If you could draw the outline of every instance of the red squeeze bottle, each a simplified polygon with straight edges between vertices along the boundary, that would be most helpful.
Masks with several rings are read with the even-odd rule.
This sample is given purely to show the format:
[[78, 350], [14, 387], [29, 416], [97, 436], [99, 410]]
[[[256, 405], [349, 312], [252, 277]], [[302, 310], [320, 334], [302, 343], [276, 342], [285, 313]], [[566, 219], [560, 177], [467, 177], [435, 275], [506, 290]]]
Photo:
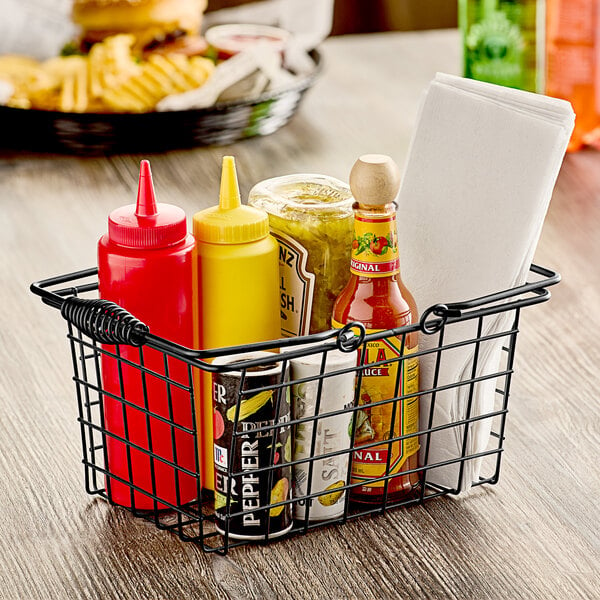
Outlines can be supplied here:
[[[193, 501], [198, 497], [197, 479], [182, 469], [195, 473], [198, 468], [193, 433], [192, 394], [165, 378], [189, 388], [188, 365], [153, 349], [123, 345], [102, 347], [135, 365], [129, 365], [103, 353], [101, 364], [102, 373], [105, 439], [106, 483], [109, 500], [120, 505], [142, 510], [171, 508]], [[156, 202], [149, 162], [143, 159], [140, 170], [137, 204], [115, 209], [108, 217], [108, 233], [101, 238], [98, 245], [99, 297], [116, 303], [147, 325], [152, 333], [188, 347], [193, 345], [192, 276], [192, 256], [195, 240], [188, 232], [184, 210], [175, 206]], [[130, 446], [117, 438], [129, 439]], [[161, 458], [150, 457], [148, 451]]]

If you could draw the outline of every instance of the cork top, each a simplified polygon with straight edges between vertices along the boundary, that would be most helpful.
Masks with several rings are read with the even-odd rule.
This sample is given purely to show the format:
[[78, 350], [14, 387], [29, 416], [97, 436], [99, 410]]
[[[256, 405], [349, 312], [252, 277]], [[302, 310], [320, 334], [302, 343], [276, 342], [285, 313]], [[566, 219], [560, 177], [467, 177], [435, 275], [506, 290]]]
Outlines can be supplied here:
[[398, 193], [400, 185], [400, 169], [390, 156], [378, 154], [364, 154], [356, 161], [352, 168], [349, 179], [350, 188], [355, 199], [359, 204], [369, 206], [381, 206], [394, 202]]

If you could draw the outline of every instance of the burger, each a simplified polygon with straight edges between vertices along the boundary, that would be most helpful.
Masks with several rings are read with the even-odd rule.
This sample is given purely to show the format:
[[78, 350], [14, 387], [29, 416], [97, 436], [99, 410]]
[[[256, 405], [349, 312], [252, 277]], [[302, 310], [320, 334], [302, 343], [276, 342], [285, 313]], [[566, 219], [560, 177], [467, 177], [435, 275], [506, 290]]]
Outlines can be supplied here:
[[72, 20], [80, 29], [80, 35], [76, 44], [80, 52], [87, 53], [93, 44], [101, 41], [110, 36], [124, 33], [133, 35], [135, 39], [134, 51], [142, 55], [148, 52], [171, 53], [180, 53], [190, 56], [204, 53], [208, 45], [199, 32], [208, 0], [74, 0], [72, 10]]

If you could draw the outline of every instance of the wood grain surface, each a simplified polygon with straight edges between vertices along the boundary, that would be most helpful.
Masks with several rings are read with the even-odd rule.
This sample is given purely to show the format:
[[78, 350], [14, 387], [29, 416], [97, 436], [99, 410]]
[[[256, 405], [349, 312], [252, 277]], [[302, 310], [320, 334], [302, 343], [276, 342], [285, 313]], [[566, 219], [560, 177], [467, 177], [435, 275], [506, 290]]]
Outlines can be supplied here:
[[[518, 598], [587, 600], [600, 597], [599, 485], [599, 450], [600, 316], [600, 153], [587, 151], [567, 156], [557, 185], [535, 261], [564, 275], [550, 302], [523, 310], [501, 478], [498, 485], [475, 490], [461, 498], [433, 500], [425, 505], [277, 541], [268, 547], [250, 546], [234, 549], [225, 557], [213, 555], [85, 494], [71, 365], [63, 319], [27, 291], [31, 281], [95, 265], [96, 241], [104, 231], [109, 210], [134, 201], [140, 156], [83, 157], [23, 154], [0, 150], [0, 483], [0, 599], [173, 599], [186, 598], [275, 599]], [[291, 122], [273, 135], [224, 146], [150, 155], [158, 198], [182, 206], [188, 215], [217, 201], [221, 156], [234, 154], [243, 195], [260, 179], [295, 172], [322, 172], [345, 180], [356, 157], [371, 152], [390, 154], [401, 166], [406, 158], [420, 94], [436, 71], [459, 72], [459, 39], [456, 30], [331, 38], [324, 43], [325, 70]]]

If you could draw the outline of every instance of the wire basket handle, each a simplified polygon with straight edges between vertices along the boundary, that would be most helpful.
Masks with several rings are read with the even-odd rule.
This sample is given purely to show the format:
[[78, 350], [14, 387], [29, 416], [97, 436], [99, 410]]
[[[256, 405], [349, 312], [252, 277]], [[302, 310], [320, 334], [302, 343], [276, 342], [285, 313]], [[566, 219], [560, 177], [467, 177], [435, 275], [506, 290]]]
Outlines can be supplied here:
[[126, 344], [134, 346], [140, 346], [144, 344], [149, 331], [149, 327], [120, 306], [111, 301], [99, 299], [85, 299], [74, 296], [65, 298], [60, 310], [62, 316], [88, 336], [101, 343], [110, 344]]
[[544, 278], [543, 279], [462, 302], [458, 302], [443, 304], [437, 304], [429, 307], [422, 313], [419, 324], [421, 331], [426, 334], [433, 334], [439, 331], [447, 322], [469, 316], [477, 317], [498, 312], [504, 312], [516, 308], [536, 304], [550, 299], [550, 292], [545, 288], [559, 283], [561, 279], [560, 274], [532, 263], [529, 271]]
[[[80, 280], [97, 276], [97, 268], [92, 268], [32, 283], [30, 288], [33, 293], [41, 297], [44, 303], [60, 310], [62, 317], [93, 339], [101, 343], [112, 344], [128, 344], [134, 346], [141, 346], [146, 342], [149, 335], [149, 327], [123, 308], [111, 301], [98, 299], [80, 298], [77, 294], [85, 292], [96, 290], [98, 286], [97, 281], [82, 284]], [[49, 287], [73, 282], [77, 281], [79, 285], [49, 291]]]

